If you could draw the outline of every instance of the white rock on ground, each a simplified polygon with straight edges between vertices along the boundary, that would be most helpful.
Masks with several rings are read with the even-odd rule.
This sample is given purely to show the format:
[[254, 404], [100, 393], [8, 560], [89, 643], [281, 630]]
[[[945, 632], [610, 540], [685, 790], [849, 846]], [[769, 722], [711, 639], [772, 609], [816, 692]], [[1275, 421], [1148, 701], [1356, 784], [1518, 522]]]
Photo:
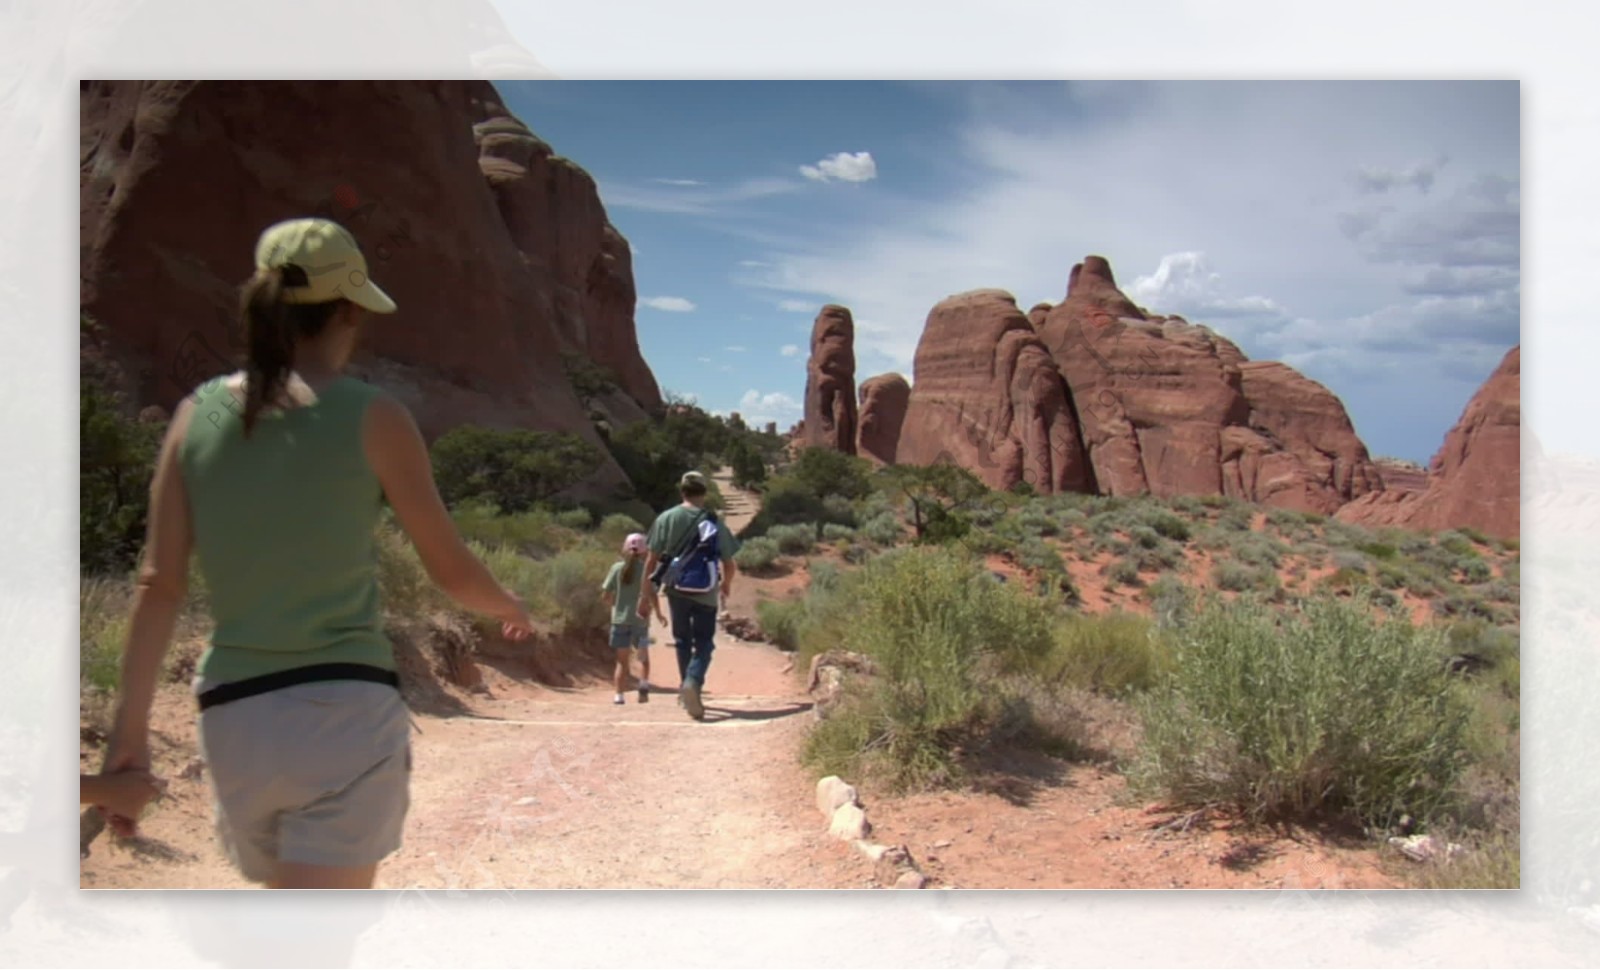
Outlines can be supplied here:
[[865, 839], [871, 830], [864, 811], [857, 805], [850, 803], [838, 805], [832, 816], [829, 830], [832, 835], [843, 840], [858, 840]]
[[824, 816], [831, 819], [839, 806], [848, 804], [859, 805], [857, 793], [854, 787], [849, 785], [837, 776], [826, 776], [817, 783], [817, 807]]

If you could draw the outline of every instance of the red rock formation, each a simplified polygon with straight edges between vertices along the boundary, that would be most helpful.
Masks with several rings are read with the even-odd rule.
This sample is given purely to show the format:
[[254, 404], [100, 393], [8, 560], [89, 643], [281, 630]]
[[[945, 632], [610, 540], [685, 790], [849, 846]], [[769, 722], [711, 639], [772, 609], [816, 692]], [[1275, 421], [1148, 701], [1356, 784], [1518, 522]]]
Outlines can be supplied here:
[[896, 452], [897, 463], [926, 465], [948, 460], [970, 469], [993, 488], [1007, 489], [1024, 480], [1042, 493], [1095, 490], [1095, 480], [1079, 438], [1077, 417], [1058, 368], [1009, 293], [997, 290], [979, 290], [953, 296], [937, 304], [930, 313], [915, 356], [915, 378]]
[[1280, 364], [1251, 364], [1233, 343], [1180, 318], [1150, 316], [1119, 291], [1106, 260], [1091, 256], [1072, 269], [1067, 296], [1035, 326], [1067, 380], [1083, 430], [1083, 438], [1101, 491], [1107, 494], [1221, 494], [1277, 506], [1329, 513], [1377, 484], [1378, 479], [1339, 401], [1326, 389]]
[[880, 464], [894, 464], [896, 451], [907, 410], [911, 389], [904, 377], [896, 373], [874, 376], [861, 384], [859, 391], [860, 403], [856, 453]]
[[1425, 491], [1428, 485], [1427, 469], [1420, 465], [1399, 459], [1378, 457], [1374, 459], [1374, 464], [1377, 468], [1382, 481], [1382, 490], [1400, 493]]
[[1338, 519], [1371, 526], [1389, 525], [1428, 530], [1471, 527], [1493, 536], [1512, 538], [1519, 536], [1521, 496], [1520, 346], [1512, 348], [1468, 404], [1430, 463], [1426, 489], [1419, 492], [1384, 490], [1338, 510]]
[[1050, 311], [1053, 307], [1049, 302], [1041, 302], [1033, 306], [1028, 312], [1027, 317], [1030, 324], [1037, 332], [1043, 327]]
[[[138, 379], [138, 400], [169, 408], [199, 381], [232, 368], [243, 339], [236, 322], [237, 286], [251, 275], [255, 237], [273, 221], [312, 213], [337, 219], [357, 235], [374, 276], [399, 303], [398, 314], [370, 321], [365, 353], [352, 370], [405, 400], [430, 438], [461, 423], [571, 431], [600, 442], [563, 369], [562, 352], [589, 355], [619, 373], [635, 412], [659, 403], [659, 391], [637, 351], [631, 323], [632, 285], [626, 244], [606, 222], [591, 181], [508, 118], [488, 82], [288, 82], [84, 82], [81, 92], [81, 306], [104, 324], [111, 346]], [[621, 472], [608, 458], [596, 483], [619, 481]]]
[[815, 320], [811, 340], [804, 404], [805, 411], [803, 439], [805, 447], [825, 447], [851, 454], [855, 454], [857, 413], [854, 380], [855, 359], [853, 348], [854, 325], [850, 312], [846, 307], [829, 304], [822, 308]]

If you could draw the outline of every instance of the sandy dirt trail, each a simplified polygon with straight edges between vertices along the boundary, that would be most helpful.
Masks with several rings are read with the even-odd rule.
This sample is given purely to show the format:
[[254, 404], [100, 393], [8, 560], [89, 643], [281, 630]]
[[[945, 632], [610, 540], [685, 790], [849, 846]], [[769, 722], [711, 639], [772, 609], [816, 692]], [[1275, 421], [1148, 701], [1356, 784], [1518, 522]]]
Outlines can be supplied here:
[[[414, 771], [404, 847], [379, 870], [379, 888], [862, 887], [870, 878], [869, 867], [848, 847], [827, 838], [813, 805], [812, 783], [795, 757], [810, 719], [810, 701], [789, 668], [789, 657], [769, 645], [745, 643], [719, 630], [705, 694], [706, 720], [697, 724], [677, 703], [678, 672], [669, 628], [659, 622], [652, 627], [652, 695], [646, 704], [630, 693], [624, 706], [614, 706], [609, 685], [599, 681], [571, 690], [515, 680], [484, 664], [491, 695], [471, 698], [471, 713], [447, 718], [418, 715], [413, 740]], [[171, 794], [143, 825], [145, 838], [134, 846], [112, 847], [101, 837], [83, 864], [83, 886], [246, 887], [223, 856], [212, 833], [206, 779], [173, 777]], [[177, 749], [193, 751], [194, 727], [184, 698], [163, 698], [156, 719]], [[757, 511], [752, 497], [732, 485], [725, 472], [716, 477], [727, 502], [726, 525], [740, 530]]]

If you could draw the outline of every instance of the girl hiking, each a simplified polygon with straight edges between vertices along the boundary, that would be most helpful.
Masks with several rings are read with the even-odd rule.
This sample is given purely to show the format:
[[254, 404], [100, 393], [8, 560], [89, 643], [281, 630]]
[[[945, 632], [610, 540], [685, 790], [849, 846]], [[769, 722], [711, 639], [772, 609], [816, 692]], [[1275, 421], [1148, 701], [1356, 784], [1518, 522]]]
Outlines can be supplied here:
[[[178, 405], [163, 442], [153, 479], [148, 528], [105, 772], [150, 769], [149, 712], [161, 666], [185, 592], [191, 550], [206, 584], [215, 631], [196, 673], [200, 748], [213, 789], [216, 829], [229, 857], [247, 879], [283, 888], [368, 888], [380, 861], [399, 848], [408, 802], [411, 765], [407, 715], [379, 602], [374, 531], [386, 498], [435, 584], [466, 608], [499, 620], [506, 638], [523, 640], [532, 625], [523, 603], [501, 586], [462, 541], [436, 489], [426, 446], [408, 410], [388, 394], [343, 374], [370, 313], [392, 314], [396, 304], [366, 275], [366, 262], [350, 232], [328, 219], [296, 219], [271, 226], [261, 235], [240, 304], [249, 357], [242, 371], [205, 383]], [[117, 832], [131, 835], [137, 814], [125, 808], [108, 819]]]
[[[641, 665], [638, 686], [638, 702], [647, 704], [649, 691], [648, 619], [638, 613], [641, 590], [645, 581], [645, 558], [648, 552], [646, 535], [634, 533], [627, 536], [623, 546], [623, 559], [612, 566], [602, 585], [602, 594], [605, 602], [612, 610], [610, 644], [615, 651], [614, 704], [623, 704], [631, 653], [636, 650]], [[657, 604], [654, 615], [664, 624], [666, 618]]]

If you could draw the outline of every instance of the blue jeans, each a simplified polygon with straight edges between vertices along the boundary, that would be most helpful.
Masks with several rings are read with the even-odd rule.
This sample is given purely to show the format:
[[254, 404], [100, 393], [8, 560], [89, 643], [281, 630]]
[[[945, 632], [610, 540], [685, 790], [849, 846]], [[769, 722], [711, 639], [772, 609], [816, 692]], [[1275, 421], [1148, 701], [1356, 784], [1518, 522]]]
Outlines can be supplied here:
[[687, 684], [692, 682], [703, 687], [714, 647], [713, 639], [717, 620], [717, 608], [668, 594], [672, 630], [676, 648], [681, 682]]

